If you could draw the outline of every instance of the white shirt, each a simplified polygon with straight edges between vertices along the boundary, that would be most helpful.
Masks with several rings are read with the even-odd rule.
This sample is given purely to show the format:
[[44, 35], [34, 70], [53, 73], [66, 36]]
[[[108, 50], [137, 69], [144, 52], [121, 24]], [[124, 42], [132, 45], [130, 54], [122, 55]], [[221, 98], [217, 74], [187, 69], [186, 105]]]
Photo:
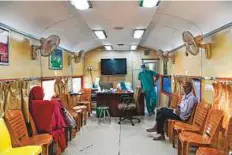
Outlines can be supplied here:
[[180, 104], [180, 113], [179, 115], [181, 120], [187, 120], [190, 116], [193, 110], [195, 104], [199, 103], [198, 102], [197, 98], [194, 96], [192, 92], [191, 91], [188, 95], [184, 95]]

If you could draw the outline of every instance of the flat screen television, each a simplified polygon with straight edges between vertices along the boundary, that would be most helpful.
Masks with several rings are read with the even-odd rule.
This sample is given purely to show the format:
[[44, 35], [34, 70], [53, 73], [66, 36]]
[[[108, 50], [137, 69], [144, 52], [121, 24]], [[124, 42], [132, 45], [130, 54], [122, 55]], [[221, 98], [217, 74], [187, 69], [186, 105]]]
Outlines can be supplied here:
[[126, 58], [118, 58], [114, 59], [101, 59], [101, 74], [104, 75], [122, 75], [127, 74], [127, 63]]

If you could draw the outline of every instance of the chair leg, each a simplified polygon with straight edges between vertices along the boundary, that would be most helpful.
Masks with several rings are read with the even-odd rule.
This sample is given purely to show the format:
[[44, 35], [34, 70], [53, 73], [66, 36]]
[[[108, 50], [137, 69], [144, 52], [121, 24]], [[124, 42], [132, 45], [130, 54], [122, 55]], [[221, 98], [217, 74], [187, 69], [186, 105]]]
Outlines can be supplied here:
[[142, 121], [138, 118], [133, 117], [131, 118], [138, 121], [138, 123], [139, 123]]
[[173, 148], [175, 148], [175, 140], [176, 132], [174, 128], [173, 129], [172, 136], [172, 140]]
[[111, 123], [111, 118], [108, 110], [106, 110], [106, 112], [109, 118], [109, 123]]
[[98, 120], [98, 124], [100, 124], [101, 119], [103, 110], [101, 108]]
[[132, 119], [130, 120], [132, 125], [133, 127], [134, 125], [134, 123]]
[[119, 124], [123, 121], [129, 118], [125, 117], [121, 119], [118, 123]]
[[183, 150], [182, 155], [188, 155], [189, 151], [189, 143], [188, 142], [184, 142], [183, 145], [182, 152]]
[[178, 150], [178, 155], [182, 155], [182, 143], [178, 138], [178, 147], [177, 152]]
[[92, 116], [91, 115], [91, 103], [89, 103], [88, 106], [88, 117]]

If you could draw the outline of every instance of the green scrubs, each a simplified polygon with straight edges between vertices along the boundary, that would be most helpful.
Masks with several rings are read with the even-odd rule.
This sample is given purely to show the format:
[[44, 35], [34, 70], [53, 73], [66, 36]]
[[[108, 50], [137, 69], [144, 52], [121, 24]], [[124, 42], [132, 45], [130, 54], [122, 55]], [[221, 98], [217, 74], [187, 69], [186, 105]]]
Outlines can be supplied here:
[[142, 88], [145, 94], [145, 97], [147, 109], [148, 113], [151, 114], [153, 113], [156, 106], [156, 102], [157, 98], [156, 92], [154, 86], [154, 81], [153, 77], [157, 75], [157, 73], [153, 71], [145, 69], [146, 70], [141, 71], [138, 76], [138, 80], [140, 80], [142, 85]]

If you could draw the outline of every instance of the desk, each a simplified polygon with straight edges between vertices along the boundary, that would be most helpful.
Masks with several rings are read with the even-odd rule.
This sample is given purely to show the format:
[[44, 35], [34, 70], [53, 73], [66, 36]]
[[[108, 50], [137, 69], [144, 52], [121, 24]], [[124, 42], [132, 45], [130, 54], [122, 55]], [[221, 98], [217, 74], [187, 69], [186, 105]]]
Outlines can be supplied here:
[[[112, 117], [118, 117], [123, 114], [122, 113], [118, 108], [118, 104], [120, 104], [121, 95], [127, 94], [128, 95], [132, 97], [133, 97], [133, 93], [109, 93], [97, 92], [96, 101], [97, 99], [97, 106], [105, 105], [109, 106], [109, 110]], [[141, 94], [139, 100], [139, 110], [138, 108], [136, 113], [135, 111], [135, 115], [144, 115], [144, 94]]]

